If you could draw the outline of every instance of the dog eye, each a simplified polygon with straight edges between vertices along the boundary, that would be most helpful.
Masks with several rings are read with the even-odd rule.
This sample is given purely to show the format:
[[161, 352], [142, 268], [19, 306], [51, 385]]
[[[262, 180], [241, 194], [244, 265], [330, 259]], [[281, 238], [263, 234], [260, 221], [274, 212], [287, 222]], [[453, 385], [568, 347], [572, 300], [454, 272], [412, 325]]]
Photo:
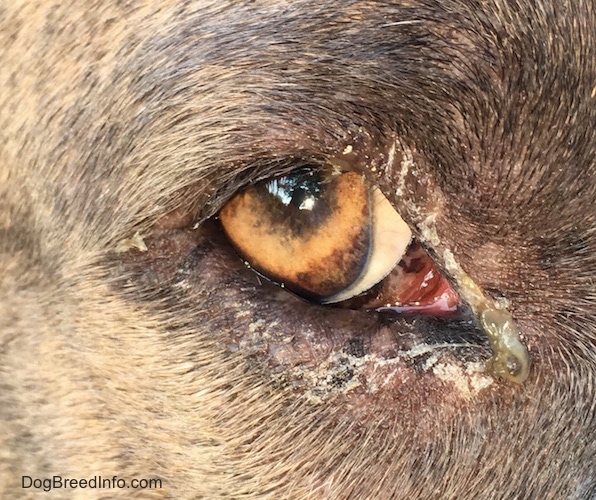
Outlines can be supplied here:
[[[341, 303], [343, 307], [373, 309], [388, 308], [400, 309], [420, 307], [422, 302], [436, 305], [448, 297], [448, 308], [453, 308], [456, 296], [435, 268], [432, 262], [412, 240], [411, 230], [377, 187], [373, 186], [361, 175], [355, 172], [333, 173], [303, 167], [290, 174], [260, 182], [235, 195], [222, 209], [219, 215], [224, 232], [241, 257], [258, 273], [289, 290], [309, 300], [323, 304]], [[452, 295], [445, 297], [446, 289], [436, 284], [426, 291], [432, 278], [442, 278]], [[428, 292], [437, 296], [429, 299]]]

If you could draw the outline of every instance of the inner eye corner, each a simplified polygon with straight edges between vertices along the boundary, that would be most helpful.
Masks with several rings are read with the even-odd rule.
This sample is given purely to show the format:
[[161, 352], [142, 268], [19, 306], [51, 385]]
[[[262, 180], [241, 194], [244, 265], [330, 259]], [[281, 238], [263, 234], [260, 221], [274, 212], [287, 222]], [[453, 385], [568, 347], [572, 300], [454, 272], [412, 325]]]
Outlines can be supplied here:
[[324, 169], [303, 166], [286, 173], [265, 179], [241, 189], [223, 206], [218, 215], [221, 227], [237, 254], [260, 276], [311, 302], [341, 308], [386, 311], [409, 314], [450, 315], [458, 309], [459, 297], [428, 255], [415, 240], [410, 229], [380, 190], [361, 173], [352, 170], [343, 172], [331, 167]]

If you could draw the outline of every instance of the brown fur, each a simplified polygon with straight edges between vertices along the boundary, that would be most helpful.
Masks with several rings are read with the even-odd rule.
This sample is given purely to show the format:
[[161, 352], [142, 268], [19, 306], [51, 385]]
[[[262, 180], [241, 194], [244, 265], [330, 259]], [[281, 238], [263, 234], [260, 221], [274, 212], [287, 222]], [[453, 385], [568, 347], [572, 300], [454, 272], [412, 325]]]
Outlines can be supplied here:
[[[592, 0], [551, 2], [446, 0], [379, 2], [190, 1], [86, 2], [5, 0], [0, 11], [0, 497], [19, 498], [44, 494], [21, 486], [21, 477], [159, 477], [165, 487], [154, 490], [54, 490], [47, 498], [131, 497], [150, 498], [594, 498], [596, 494], [596, 286], [596, 6]], [[257, 279], [234, 255], [212, 216], [240, 186], [301, 166], [331, 164], [363, 172], [380, 186], [441, 266], [446, 249], [489, 296], [506, 298], [532, 358], [531, 375], [521, 386], [501, 380], [483, 370], [490, 351], [485, 335], [472, 323], [400, 318], [315, 306]]]

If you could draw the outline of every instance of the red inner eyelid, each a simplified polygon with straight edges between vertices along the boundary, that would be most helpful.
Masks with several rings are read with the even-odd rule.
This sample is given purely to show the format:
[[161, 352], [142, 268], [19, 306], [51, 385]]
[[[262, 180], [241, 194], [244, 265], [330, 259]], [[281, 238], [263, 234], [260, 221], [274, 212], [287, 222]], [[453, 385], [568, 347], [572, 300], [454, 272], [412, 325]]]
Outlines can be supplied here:
[[417, 243], [413, 242], [409, 247], [403, 259], [378, 287], [377, 292], [373, 297], [361, 306], [366, 309], [389, 310], [406, 314], [426, 314], [436, 316], [443, 316], [453, 314], [461, 303], [458, 295], [438, 269], [430, 257]]

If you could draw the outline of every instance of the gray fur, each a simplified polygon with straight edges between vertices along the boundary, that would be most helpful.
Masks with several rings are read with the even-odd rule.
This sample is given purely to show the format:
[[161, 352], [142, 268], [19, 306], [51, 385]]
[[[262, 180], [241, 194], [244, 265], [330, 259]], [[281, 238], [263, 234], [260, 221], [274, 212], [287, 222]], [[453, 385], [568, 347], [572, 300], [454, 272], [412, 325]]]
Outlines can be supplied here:
[[[0, 1], [0, 497], [17, 499], [42, 493], [21, 489], [21, 477], [159, 477], [163, 490], [53, 490], [55, 498], [354, 498], [516, 498], [588, 499], [596, 497], [596, 162], [596, 6], [592, 0], [549, 2], [514, 1], [316, 2], [252, 1], [80, 2]], [[314, 306], [254, 277], [235, 256], [212, 217], [239, 187], [300, 166], [331, 164], [363, 172], [379, 185], [441, 267], [446, 250], [489, 296], [506, 298], [532, 360], [530, 376], [521, 386], [503, 381], [482, 370], [491, 352], [486, 339], [474, 323], [447, 323], [426, 318], [389, 320], [374, 314]], [[138, 232], [149, 250], [116, 252]]]

